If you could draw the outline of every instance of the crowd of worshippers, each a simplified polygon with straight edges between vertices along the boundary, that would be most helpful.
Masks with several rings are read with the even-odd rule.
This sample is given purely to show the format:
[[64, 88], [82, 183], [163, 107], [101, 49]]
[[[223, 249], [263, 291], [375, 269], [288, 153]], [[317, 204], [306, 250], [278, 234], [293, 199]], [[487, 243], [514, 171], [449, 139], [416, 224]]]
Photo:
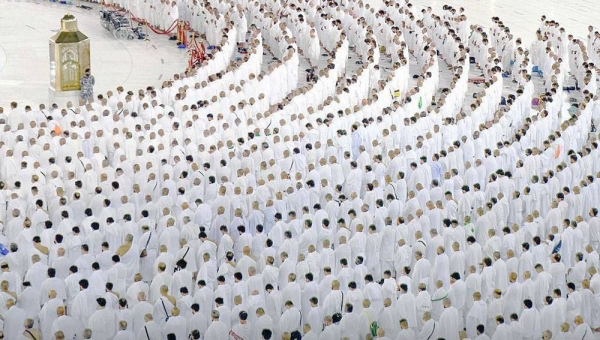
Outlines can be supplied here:
[[[298, 0], [283, 2], [159, 2], [175, 8], [214, 48], [200, 68], [136, 93], [120, 88], [78, 105], [25, 107], [13, 102], [9, 110], [0, 109], [0, 221], [2, 225], [0, 270], [0, 339], [320, 339], [593, 339], [600, 326], [600, 215], [600, 156], [592, 129], [600, 117], [596, 85], [597, 31], [591, 26], [587, 44], [568, 35], [557, 22], [543, 18], [530, 49], [496, 17], [489, 28], [469, 24], [464, 9], [444, 6], [438, 15], [430, 8], [419, 10], [409, 2], [386, 2], [376, 6], [354, 0], [320, 3]], [[116, 3], [157, 24], [168, 24], [136, 1]], [[298, 84], [299, 58], [306, 58], [317, 77], [305, 85]], [[469, 73], [483, 74], [484, 83], [473, 99], [467, 98]], [[562, 87], [575, 79], [580, 102], [570, 109]], [[263, 47], [277, 59], [262, 72]], [[246, 44], [249, 52], [238, 61], [232, 61], [238, 44]], [[346, 64], [351, 52], [361, 60], [354, 72]], [[393, 61], [386, 73], [379, 65], [384, 54]], [[440, 72], [452, 74], [448, 87], [441, 87]], [[408, 81], [411, 62], [418, 68], [416, 81]], [[534, 76], [542, 77], [543, 89], [534, 86]], [[503, 99], [504, 85], [510, 85], [510, 94]]]

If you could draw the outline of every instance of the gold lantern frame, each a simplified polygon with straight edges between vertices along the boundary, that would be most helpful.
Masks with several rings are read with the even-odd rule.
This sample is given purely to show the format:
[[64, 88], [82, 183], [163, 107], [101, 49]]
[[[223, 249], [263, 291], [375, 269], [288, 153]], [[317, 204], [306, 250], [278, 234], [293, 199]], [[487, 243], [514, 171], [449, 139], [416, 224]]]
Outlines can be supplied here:
[[49, 46], [50, 86], [51, 90], [57, 92], [80, 91], [80, 78], [85, 75], [85, 70], [89, 68], [91, 63], [90, 52], [90, 39], [78, 29], [77, 20], [72, 14], [66, 14], [61, 20], [61, 30], [49, 39]]

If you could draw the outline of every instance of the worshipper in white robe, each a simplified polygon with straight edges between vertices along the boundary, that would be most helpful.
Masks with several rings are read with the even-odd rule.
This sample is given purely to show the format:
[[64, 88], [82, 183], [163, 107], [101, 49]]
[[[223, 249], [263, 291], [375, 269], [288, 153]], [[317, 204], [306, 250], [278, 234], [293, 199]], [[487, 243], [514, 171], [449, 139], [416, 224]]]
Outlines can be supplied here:
[[162, 330], [163, 338], [167, 338], [167, 334], [175, 334], [176, 339], [185, 338], [189, 334], [187, 331], [188, 328], [186, 319], [182, 316], [180, 316], [179, 308], [173, 307], [170, 312], [171, 316], [164, 326]]
[[123, 320], [120, 320], [118, 326], [118, 330], [114, 338], [114, 340], [128, 340], [135, 339], [135, 336], [132, 330], [128, 329], [128, 325], [127, 321]]
[[353, 304], [347, 303], [344, 308], [345, 313], [342, 319], [339, 323], [340, 331], [342, 337], [347, 337], [350, 339], [357, 339], [359, 334], [360, 326], [360, 318], [359, 314], [355, 312]]
[[[7, 237], [0, 235], [0, 244], [18, 243], [19, 250], [4, 257], [11, 270], [45, 291], [37, 303], [19, 293], [18, 304], [36, 304], [44, 336], [51, 333], [56, 304], [66, 304], [81, 327], [87, 327], [99, 295], [116, 304], [116, 294], [104, 289], [109, 281], [132, 307], [119, 306], [119, 318], [140, 305], [133, 326], [138, 339], [164, 339], [162, 321], [147, 319], [146, 329], [140, 319], [162, 298], [160, 287], [167, 284], [170, 292], [197, 280], [198, 288], [189, 287], [199, 313], [209, 319], [215, 298], [229, 300], [218, 305], [226, 331], [206, 338], [228, 338], [229, 324], [243, 329], [237, 311], [247, 308], [254, 338], [260, 339], [263, 327], [278, 332], [283, 302], [290, 299], [302, 313], [296, 331], [320, 302], [331, 314], [350, 300], [359, 315], [361, 331], [347, 333], [353, 312], [347, 311], [339, 326], [333, 317], [326, 331], [336, 337], [362, 338], [377, 320], [381, 339], [393, 338], [401, 318], [423, 339], [455, 336], [435, 332], [438, 314], [423, 323], [422, 314], [436, 307], [431, 300], [447, 295], [461, 317], [465, 315], [468, 336], [479, 339], [502, 338], [505, 333], [495, 314], [520, 314], [526, 339], [540, 338], [538, 309], [543, 310], [544, 327], [556, 331], [559, 323], [581, 314], [590, 328], [597, 328], [599, 277], [594, 271], [599, 264], [594, 216], [589, 216], [589, 252], [584, 215], [575, 227], [562, 219], [574, 220], [593, 205], [597, 184], [598, 161], [596, 144], [587, 142], [590, 118], [598, 113], [593, 66], [582, 65], [587, 57], [577, 43], [569, 43], [578, 53], [561, 64], [568, 39], [556, 23], [542, 19], [538, 44], [515, 61], [514, 76], [526, 88], [507, 98], [506, 112], [496, 113], [502, 89], [512, 92], [493, 69], [511, 62], [511, 41], [495, 18], [490, 30], [475, 25], [468, 40], [462, 9], [445, 8], [438, 14], [429, 9], [412, 13], [409, 6], [389, 4], [374, 7], [351, 0], [336, 8], [315, 4], [243, 3], [235, 10], [226, 2], [190, 4], [148, 0], [141, 13], [152, 25], [167, 28], [174, 16], [188, 21], [212, 46], [212, 56], [187, 76], [176, 75], [161, 89], [149, 88], [138, 93], [124, 91], [62, 110], [59, 106], [29, 114], [14, 106], [8, 116], [0, 111], [0, 121], [9, 122], [0, 138], [0, 206]], [[536, 85], [526, 80], [534, 63], [544, 70], [548, 91], [561, 91], [564, 76], [572, 72], [588, 92], [579, 105], [581, 115], [559, 123], [561, 97], [541, 104], [537, 111], [529, 108]], [[410, 102], [392, 102], [386, 91], [407, 80], [385, 80], [378, 45], [386, 47], [385, 55], [404, 64], [391, 77], [411, 78], [405, 55], [410, 52], [422, 73]], [[460, 110], [469, 74], [468, 54], [446, 30], [457, 31], [489, 81], [468, 111], [439, 125], [439, 116], [452, 117]], [[70, 260], [79, 257], [69, 245], [78, 237], [87, 238], [91, 261], [75, 263], [90, 284], [78, 285], [79, 276], [68, 278], [64, 295], [60, 284], [47, 279], [47, 257], [61, 282], [69, 267], [55, 257], [61, 246]], [[253, 236], [248, 207], [254, 200], [267, 214], [265, 238], [251, 243], [231, 234], [232, 247], [224, 251], [219, 228], [244, 226]], [[313, 68], [319, 65], [321, 41], [329, 53], [334, 70], [321, 70], [317, 81], [297, 89], [298, 45]], [[442, 92], [440, 113], [413, 115], [437, 90], [439, 79], [437, 49], [456, 79]], [[184, 234], [198, 266], [196, 277], [191, 265], [175, 276], [172, 269], [186, 245], [179, 244]], [[4, 273], [9, 284], [0, 294], [0, 312], [6, 313], [4, 302], [20, 289], [21, 278]], [[252, 26], [246, 57], [234, 64], [236, 42], [246, 39], [245, 20]], [[346, 65], [348, 45], [355, 46], [364, 63], [355, 74]], [[132, 300], [141, 288], [133, 278], [138, 270], [149, 285], [150, 302]], [[263, 38], [277, 60], [259, 77], [262, 54]], [[436, 171], [427, 162], [411, 167], [411, 163], [441, 149]], [[244, 244], [250, 245], [257, 276], [250, 293], [250, 261], [245, 257]], [[281, 219], [274, 228], [273, 215], [304, 211], [291, 225]], [[314, 284], [299, 282], [300, 290], [288, 279], [291, 273], [302, 278], [312, 272]], [[191, 196], [201, 199], [208, 208], [183, 208]], [[175, 302], [183, 315], [189, 312], [189, 295]], [[474, 224], [442, 223], [442, 219], [477, 218]], [[128, 269], [123, 289], [123, 271], [110, 261], [115, 254]], [[383, 147], [374, 142], [384, 127], [391, 130]], [[563, 260], [547, 257], [561, 240]], [[313, 221], [317, 239], [301, 226], [309, 218]], [[322, 314], [306, 334], [321, 332]], [[305, 261], [297, 260], [294, 244], [300, 241]], [[266, 148], [251, 153], [252, 163], [246, 159], [247, 150], [264, 143]], [[129, 233], [138, 250], [120, 244]], [[381, 189], [384, 174], [399, 180]], [[587, 200], [573, 185], [590, 186]], [[81, 167], [66, 159], [79, 150]], [[41, 199], [44, 213], [26, 205]], [[323, 187], [308, 185], [307, 180], [325, 179]], [[343, 283], [337, 294], [330, 286], [335, 279]], [[302, 12], [307, 23], [301, 28], [295, 17]], [[446, 260], [436, 256], [439, 245], [445, 247]], [[195, 241], [198, 233], [210, 233], [213, 245], [203, 237]], [[509, 201], [501, 196], [517, 192], [524, 194]], [[235, 295], [251, 300], [232, 306]], [[262, 288], [267, 284], [281, 286], [266, 294]], [[598, 43], [587, 44], [594, 60]], [[72, 224], [82, 223], [81, 234], [73, 233]], [[555, 298], [550, 306], [542, 306], [547, 294]], [[546, 182], [542, 177], [550, 170], [558, 173]], [[383, 193], [392, 195], [392, 200], [380, 205]], [[361, 236], [359, 227], [373, 229], [371, 234]], [[350, 257], [340, 239], [342, 234], [348, 241]], [[336, 131], [355, 130], [352, 138]], [[51, 290], [59, 290], [59, 297], [47, 298]], [[9, 176], [14, 172], [21, 182], [20, 187]], [[429, 194], [433, 208], [423, 209]], [[399, 124], [406, 114], [411, 116], [404, 127]], [[277, 196], [276, 204], [265, 204], [271, 196]], [[160, 244], [167, 245], [168, 251], [158, 254]], [[571, 290], [565, 307], [561, 296]], [[556, 84], [549, 78], [557, 66]], [[311, 310], [310, 297], [320, 298]], [[428, 189], [433, 176], [440, 183]], [[478, 271], [485, 250], [485, 268]], [[539, 262], [545, 271], [532, 272]], [[57, 227], [65, 241], [56, 240]], [[462, 165], [475, 159], [477, 167]], [[522, 301], [530, 299], [530, 305], [523, 310]], [[198, 164], [209, 162], [200, 174]], [[112, 1], [129, 8], [128, 1]], [[475, 291], [484, 295], [472, 302]], [[319, 126], [308, 131], [307, 122]], [[438, 291], [432, 283], [443, 281]], [[349, 266], [339, 265], [342, 256]], [[597, 38], [593, 27], [589, 39]], [[186, 121], [186, 130], [176, 127]], [[328, 207], [315, 209], [316, 202]], [[394, 267], [396, 275], [385, 274]], [[36, 222], [29, 228], [27, 218]]]
[[[43, 334], [50, 334], [53, 323], [58, 317], [56, 313], [56, 309], [60, 306], [64, 306], [63, 300], [57, 298], [55, 291], [49, 291], [49, 299], [43, 306], [40, 312], [39, 317], [40, 325], [40, 329]], [[87, 325], [88, 317], [85, 320]]]
[[497, 326], [495, 331], [492, 337], [492, 339], [497, 340], [510, 340], [514, 338], [514, 336], [510, 327], [510, 326], [504, 323], [504, 317], [500, 315], [496, 317]]
[[152, 275], [154, 262], [157, 256], [159, 246], [158, 235], [154, 232], [150, 231], [150, 226], [144, 224], [141, 229], [142, 229], [142, 234], [139, 239], [138, 244], [140, 252], [140, 272], [145, 281], [149, 282]]
[[243, 311], [242, 310], [239, 314], [239, 323], [238, 323], [234, 326], [233, 327], [230, 334], [234, 334], [239, 337], [243, 339], [251, 339], [253, 330], [251, 324], [248, 323], [248, 316], [247, 312]]
[[144, 317], [145, 324], [142, 326], [137, 334], [136, 340], [158, 340], [163, 339], [162, 334], [162, 330], [160, 326], [153, 321], [152, 313], [146, 313]]
[[594, 339], [593, 331], [587, 323], [585, 323], [581, 315], [577, 315], [574, 320], [575, 329], [571, 335], [573, 339], [583, 339], [585, 340]]
[[445, 251], [445, 247], [441, 246], [437, 248], [437, 256], [435, 259], [431, 274], [430, 279], [433, 282], [440, 280], [443, 282], [446, 289], [449, 288], [449, 280], [450, 276], [449, 269], [449, 259]]
[[77, 322], [75, 318], [65, 314], [65, 307], [59, 306], [56, 311], [58, 318], [54, 322], [51, 329], [51, 334], [55, 334], [56, 332], [61, 331], [65, 334], [65, 339], [75, 339], [82, 335], [83, 330]]
[[435, 281], [435, 290], [431, 296], [431, 311], [432, 317], [438, 321], [444, 309], [443, 301], [448, 297], [448, 291], [444, 288], [442, 280]]
[[149, 302], [154, 303], [161, 295], [162, 287], [166, 286], [169, 292], [172, 282], [172, 275], [165, 271], [167, 268], [165, 263], [162, 262], [157, 265], [158, 273], [154, 278], [150, 286], [149, 297]]
[[401, 319], [399, 320], [400, 330], [398, 334], [395, 339], [396, 340], [406, 340], [417, 339], [417, 335], [413, 329], [409, 328], [408, 321], [405, 319]]
[[25, 281], [23, 284], [24, 289], [18, 297], [17, 302], [17, 306], [25, 310], [27, 317], [32, 319], [37, 318], [41, 310], [41, 294], [38, 290], [31, 286], [31, 282]]
[[124, 296], [127, 288], [128, 278], [128, 269], [125, 264], [121, 263], [121, 259], [119, 255], [113, 255], [112, 258], [113, 265], [107, 272], [108, 281], [113, 283], [115, 291], [119, 293], [122, 296]]
[[221, 314], [217, 310], [213, 310], [211, 313], [212, 322], [208, 328], [205, 335], [205, 339], [226, 339], [230, 331], [226, 324], [219, 320]]
[[153, 307], [146, 299], [147, 293], [143, 291], [139, 291], [136, 298], [137, 303], [135, 303], [132, 309], [132, 323], [128, 327], [135, 333], [133, 334], [138, 334], [140, 329], [143, 327], [146, 321], [144, 319], [146, 314], [153, 312]]
[[288, 300], [284, 305], [284, 311], [277, 325], [276, 329], [276, 333], [280, 335], [286, 332], [291, 333], [300, 330], [300, 324], [302, 316], [300, 311], [294, 306], [292, 302]]
[[456, 308], [452, 306], [450, 299], [446, 298], [443, 302], [444, 306], [444, 310], [440, 317], [439, 322], [439, 330], [440, 334], [444, 334], [447, 339], [458, 339], [458, 335], [460, 327], [460, 319], [459, 312]]
[[391, 338], [395, 338], [395, 337], [399, 331], [399, 326], [396, 321], [396, 312], [392, 304], [392, 300], [389, 298], [384, 298], [384, 307], [378, 319], [378, 327], [384, 330], [385, 334], [390, 336]]
[[6, 305], [7, 311], [3, 314], [3, 318], [4, 324], [3, 334], [6, 338], [15, 339], [19, 337], [23, 332], [24, 328], [24, 322], [26, 319], [26, 314], [24, 310], [20, 308], [16, 305], [14, 300], [10, 299], [6, 301]]
[[24, 329], [20, 336], [16, 339], [22, 340], [31, 339], [41, 339], [42, 336], [40, 331], [38, 328], [34, 328], [34, 320], [29, 318], [24, 321]]
[[475, 338], [477, 335], [477, 329], [478, 325], [485, 325], [487, 317], [487, 306], [485, 302], [481, 300], [481, 295], [478, 291], [473, 294], [473, 305], [466, 315], [466, 327], [467, 335], [471, 338]]
[[89, 318], [94, 312], [94, 304], [96, 296], [95, 293], [90, 290], [88, 280], [82, 279], [79, 283], [80, 290], [75, 297], [72, 303], [72, 310], [73, 314], [77, 319], [79, 323], [85, 327], [87, 327]]
[[423, 258], [423, 254], [417, 250], [414, 254], [416, 261], [413, 268], [413, 271], [411, 287], [413, 287], [413, 293], [416, 293], [420, 283], [428, 283], [429, 281], [431, 266], [430, 262], [427, 259]]
[[341, 313], [342, 311], [344, 296], [343, 292], [340, 289], [340, 282], [334, 279], [331, 283], [331, 292], [326, 296], [322, 305], [323, 310], [323, 315], [327, 315], [332, 316], [336, 313]]
[[523, 336], [524, 339], [532, 339], [537, 336], [541, 332], [541, 328], [539, 315], [537, 310], [533, 308], [533, 302], [527, 298], [523, 303], [525, 308], [524, 308], [520, 318], [520, 322], [521, 322], [525, 325], [530, 325], [530, 327], [526, 327]]
[[325, 316], [323, 320], [323, 322], [324, 328], [319, 337], [319, 340], [328, 340], [339, 339], [340, 337], [340, 332], [339, 328], [335, 323], [334, 325], [332, 316]]
[[158, 325], [162, 327], [164, 326], [166, 322], [170, 319], [172, 311], [176, 304], [176, 298], [169, 294], [169, 287], [165, 285], [160, 287], [160, 297], [158, 297], [154, 303], [153, 314], [153, 318]]
[[421, 340], [432, 339], [438, 338], [442, 334], [440, 331], [440, 324], [432, 319], [429, 312], [424, 312], [422, 317], [423, 325], [421, 329], [418, 334], [418, 338]]
[[89, 327], [92, 331], [94, 338], [107, 340], [113, 338], [117, 332], [117, 328], [118, 322], [116, 314], [114, 310], [106, 308], [106, 299], [102, 298], [96, 299], [98, 308], [91, 316], [89, 320]]

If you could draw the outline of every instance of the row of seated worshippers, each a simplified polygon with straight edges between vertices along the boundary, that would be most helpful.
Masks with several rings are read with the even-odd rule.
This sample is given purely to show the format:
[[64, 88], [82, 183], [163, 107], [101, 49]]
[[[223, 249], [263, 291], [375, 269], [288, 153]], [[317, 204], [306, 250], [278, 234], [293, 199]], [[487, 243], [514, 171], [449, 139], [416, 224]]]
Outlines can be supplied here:
[[[9, 338], [177, 339], [194, 338], [288, 339], [302, 333], [305, 339], [532, 338], [543, 333], [564, 338], [589, 339], [600, 325], [598, 254], [600, 219], [598, 215], [600, 164], [596, 142], [588, 142], [587, 133], [598, 106], [594, 91], [587, 90], [573, 117], [563, 120], [562, 89], [554, 83], [535, 111], [530, 106], [535, 91], [526, 55], [517, 76], [518, 88], [499, 108], [505, 53], [479, 66], [488, 81], [468, 109], [466, 101], [470, 41], [464, 44], [465, 15], [447, 6], [440, 17], [428, 10], [416, 12], [409, 3], [386, 3], [380, 8], [348, 0], [347, 6], [298, 4], [322, 28], [316, 32], [322, 42], [336, 28], [342, 41], [323, 43], [323, 50], [334, 51], [316, 83], [297, 89], [285, 79], [273, 90], [268, 80], [281, 78], [274, 65], [266, 74], [259, 71], [263, 35], [274, 56], [285, 59], [287, 50], [270, 30], [277, 27], [290, 43], [301, 25], [280, 23], [278, 13], [288, 5], [252, 3], [262, 15], [252, 16], [250, 54], [240, 62], [229, 63], [238, 35], [233, 25], [225, 25], [220, 47], [196, 74], [176, 78], [170, 85], [133, 94], [120, 89], [85, 105], [24, 111], [15, 103], [9, 112], [0, 114], [4, 132], [0, 141], [4, 233], [2, 241], [11, 251], [2, 261], [3, 335]], [[398, 62], [390, 76], [380, 80], [377, 70], [381, 44]], [[364, 63], [352, 76], [345, 65], [351, 44]], [[438, 64], [443, 60], [454, 75], [450, 86], [440, 89]], [[409, 59], [419, 67], [416, 86], [410, 89], [407, 80]], [[395, 32], [393, 43], [380, 41], [389, 27]]]

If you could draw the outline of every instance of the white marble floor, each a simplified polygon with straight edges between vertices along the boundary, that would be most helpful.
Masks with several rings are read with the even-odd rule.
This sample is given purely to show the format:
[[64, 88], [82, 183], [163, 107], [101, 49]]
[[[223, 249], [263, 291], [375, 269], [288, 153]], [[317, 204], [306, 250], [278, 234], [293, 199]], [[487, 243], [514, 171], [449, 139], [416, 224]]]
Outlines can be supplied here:
[[[0, 0], [0, 106], [7, 106], [12, 101], [33, 105], [48, 101], [48, 39], [59, 28], [61, 16], [69, 12], [77, 16], [81, 31], [90, 37], [92, 42], [92, 67], [96, 80], [96, 93], [105, 92], [120, 85], [133, 90], [152, 85], [160, 85], [161, 81], [171, 78], [173, 74], [184, 70], [187, 59], [186, 51], [178, 49], [163, 36], [150, 35], [150, 41], [119, 41], [101, 27], [97, 8], [86, 10], [41, 0]], [[446, 4], [464, 8], [471, 23], [489, 26], [492, 16], [499, 16], [516, 36], [520, 37], [528, 44], [533, 41], [535, 31], [539, 25], [539, 18], [544, 14], [550, 19], [559, 21], [570, 33], [582, 38], [587, 35], [587, 26], [594, 23], [600, 11], [594, 4], [599, 0], [411, 0], [418, 7], [433, 6], [436, 11]]]
[[184, 71], [187, 60], [187, 52], [176, 47], [173, 41], [169, 41], [165, 36], [150, 35], [150, 41], [136, 40], [118, 41], [110, 32], [101, 27], [97, 6], [92, 10], [84, 10], [71, 6], [45, 1], [30, 1], [0, 0], [0, 106], [6, 107], [12, 101], [36, 106], [40, 103], [48, 101], [49, 64], [48, 40], [60, 27], [60, 20], [66, 13], [72, 13], [77, 17], [80, 30], [91, 38], [91, 48], [92, 72], [96, 79], [95, 92], [99, 93], [114, 89], [120, 85], [133, 90], [159, 84], [164, 80], [172, 78], [173, 74]]

